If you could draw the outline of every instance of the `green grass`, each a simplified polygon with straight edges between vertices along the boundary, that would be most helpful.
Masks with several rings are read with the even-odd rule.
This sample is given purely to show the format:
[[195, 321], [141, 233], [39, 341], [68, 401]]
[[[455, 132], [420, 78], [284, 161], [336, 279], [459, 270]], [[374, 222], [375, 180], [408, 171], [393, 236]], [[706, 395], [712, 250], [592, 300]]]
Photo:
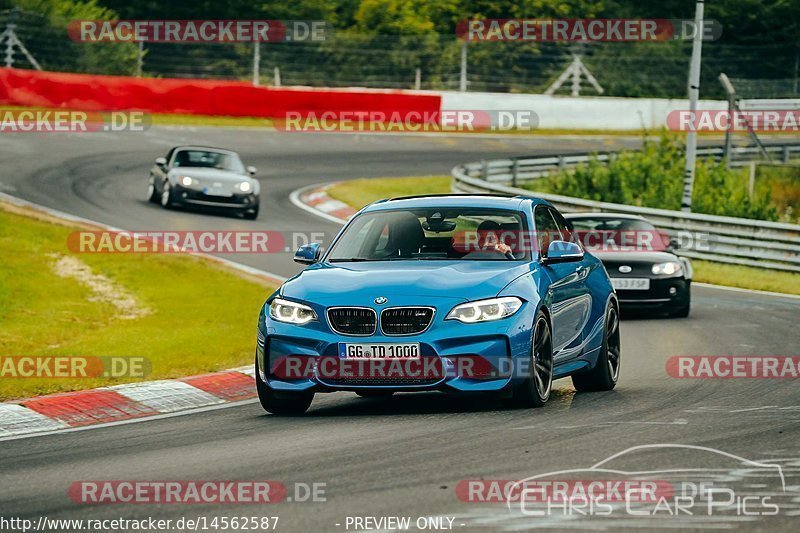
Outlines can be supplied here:
[[694, 281], [749, 289], [800, 295], [800, 274], [796, 273], [775, 271], [739, 265], [716, 263], [699, 260], [692, 260], [694, 271]]
[[[117, 318], [118, 310], [109, 303], [90, 300], [91, 291], [73, 279], [59, 277], [51, 270], [55, 259], [46, 254], [70, 255], [67, 249], [67, 236], [77, 229], [0, 209], [0, 356], [139, 356], [148, 358], [152, 372], [146, 379], [172, 378], [252, 364], [256, 322], [260, 306], [273, 289], [266, 282], [244, 277], [209, 260], [182, 254], [73, 254], [96, 274], [104, 275], [133, 295], [142, 305], [152, 310], [150, 315], [130, 320]], [[0, 378], [0, 400], [115, 384], [138, 379], [54, 379]]]
[[438, 194], [451, 192], [451, 176], [425, 176], [423, 177], [383, 178], [371, 179], [358, 179], [341, 182], [330, 187], [327, 191], [329, 196], [356, 208], [360, 208], [379, 199], [420, 194]]
[[[450, 192], [451, 177], [447, 176], [430, 176], [426, 177], [359, 179], [337, 183], [328, 189], [328, 194], [332, 197], [357, 208], [378, 199], [402, 195], [443, 193]], [[723, 264], [697, 260], [693, 260], [694, 271], [694, 281], [757, 290], [795, 294], [800, 294], [800, 274], [767, 270], [745, 266]]]
[[262, 117], [249, 117], [215, 116], [184, 114], [150, 114], [153, 125], [199, 126], [208, 127], [272, 127], [273, 123], [271, 119]]
[[[800, 165], [796, 164], [792, 166], [786, 166], [758, 165], [755, 179], [755, 194], [768, 194], [777, 209], [780, 221], [792, 223], [800, 223]], [[745, 176], [747, 170], [743, 174], [743, 179], [749, 179]]]

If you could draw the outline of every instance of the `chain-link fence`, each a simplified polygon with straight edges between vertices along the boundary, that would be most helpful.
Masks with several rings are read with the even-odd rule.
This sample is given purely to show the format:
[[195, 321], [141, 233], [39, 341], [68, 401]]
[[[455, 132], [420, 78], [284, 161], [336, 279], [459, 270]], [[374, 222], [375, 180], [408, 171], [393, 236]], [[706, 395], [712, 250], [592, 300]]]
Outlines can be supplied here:
[[[0, 13], [0, 21], [11, 21], [17, 38], [44, 70], [161, 77], [254, 80], [254, 71], [259, 83], [332, 87], [351, 86], [384, 88], [459, 89], [465, 80], [467, 90], [543, 93], [570, 64], [576, 53], [602, 87], [606, 96], [685, 97], [691, 43], [678, 41], [641, 43], [596, 43], [579, 45], [560, 43], [482, 42], [465, 44], [454, 35], [428, 34], [417, 36], [378, 36], [335, 31], [323, 42], [171, 44], [143, 43], [83, 43], [70, 40], [66, 27], [52, 26], [35, 13]], [[701, 92], [704, 98], [725, 98], [725, 94], [717, 80], [720, 71], [728, 74], [744, 97], [797, 97], [800, 45], [729, 45], [722, 40], [704, 43]], [[7, 66], [22, 68], [35, 67], [20, 48], [3, 41], [0, 45]], [[580, 89], [583, 95], [597, 94], [587, 82]], [[466, 69], [462, 69], [462, 49], [466, 45]], [[570, 83], [565, 84], [561, 92], [569, 92]], [[254, 46], [260, 46], [256, 61]]]

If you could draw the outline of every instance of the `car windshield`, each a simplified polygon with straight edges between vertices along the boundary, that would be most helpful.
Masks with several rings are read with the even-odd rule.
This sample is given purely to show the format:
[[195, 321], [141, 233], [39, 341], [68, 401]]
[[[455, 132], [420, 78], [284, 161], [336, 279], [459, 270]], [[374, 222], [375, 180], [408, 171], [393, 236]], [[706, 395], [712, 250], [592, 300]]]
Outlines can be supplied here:
[[497, 261], [521, 260], [529, 258], [529, 247], [521, 245], [519, 237], [523, 233], [524, 221], [522, 214], [516, 211], [474, 208], [457, 208], [447, 207], [367, 212], [354, 219], [334, 244], [327, 257], [328, 262], [412, 260], [474, 260]]
[[244, 169], [242, 162], [236, 154], [225, 152], [202, 150], [182, 150], [176, 153], [173, 167], [189, 167], [212, 168], [242, 173]]
[[668, 235], [657, 230], [649, 221], [633, 218], [580, 217], [570, 219], [575, 235], [587, 249], [595, 251], [614, 247], [647, 251], [659, 251], [667, 249], [669, 244]]

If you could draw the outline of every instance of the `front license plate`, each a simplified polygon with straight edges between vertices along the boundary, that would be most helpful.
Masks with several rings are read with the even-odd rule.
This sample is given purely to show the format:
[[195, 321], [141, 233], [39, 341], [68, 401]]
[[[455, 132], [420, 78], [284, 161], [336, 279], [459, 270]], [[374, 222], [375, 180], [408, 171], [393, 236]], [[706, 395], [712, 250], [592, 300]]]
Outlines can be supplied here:
[[616, 290], [649, 290], [650, 286], [650, 279], [646, 278], [611, 278], [612, 287]]
[[339, 357], [347, 359], [395, 359], [412, 360], [420, 358], [419, 343], [404, 343], [400, 344], [380, 343], [339, 343]]
[[209, 187], [203, 189], [203, 191], [207, 196], [230, 197], [234, 195], [219, 188], [213, 188], [215, 187], [207, 188]]

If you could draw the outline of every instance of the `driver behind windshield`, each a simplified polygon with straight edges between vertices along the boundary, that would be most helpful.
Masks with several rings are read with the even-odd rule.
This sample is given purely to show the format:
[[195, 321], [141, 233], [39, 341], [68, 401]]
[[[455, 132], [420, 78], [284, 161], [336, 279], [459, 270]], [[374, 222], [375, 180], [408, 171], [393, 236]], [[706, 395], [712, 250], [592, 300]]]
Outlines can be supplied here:
[[476, 249], [474, 249], [464, 256], [465, 259], [471, 259], [494, 258], [497, 254], [506, 255], [512, 254], [512, 248], [503, 242], [501, 236], [502, 232], [502, 228], [500, 224], [492, 220], [485, 220], [479, 224], [476, 231], [478, 244]]

